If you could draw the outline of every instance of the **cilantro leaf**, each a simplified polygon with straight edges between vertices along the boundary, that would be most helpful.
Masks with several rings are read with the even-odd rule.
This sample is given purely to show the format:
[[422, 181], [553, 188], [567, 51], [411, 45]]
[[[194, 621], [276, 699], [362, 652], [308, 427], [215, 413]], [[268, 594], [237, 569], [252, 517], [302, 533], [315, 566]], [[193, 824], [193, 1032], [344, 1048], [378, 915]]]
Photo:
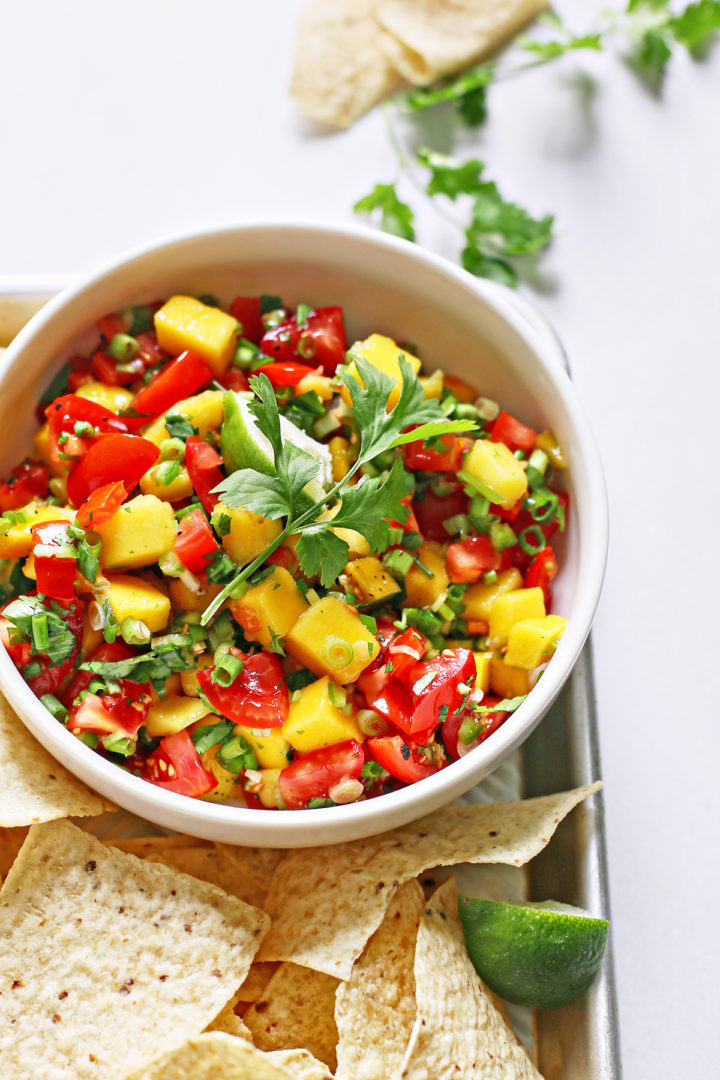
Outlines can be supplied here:
[[323, 585], [328, 588], [344, 569], [349, 559], [349, 548], [347, 543], [330, 530], [330, 523], [318, 523], [304, 529], [296, 548], [300, 569], [308, 577], [319, 575]]
[[463, 268], [476, 276], [490, 279], [511, 288], [517, 288], [518, 279], [516, 271], [507, 261], [485, 255], [473, 244], [468, 244], [461, 254], [461, 261]]
[[270, 442], [276, 462], [280, 456], [282, 448], [279, 413], [277, 399], [271, 382], [265, 374], [251, 376], [249, 382], [250, 388], [256, 396], [250, 401], [249, 406], [259, 429]]
[[472, 127], [477, 127], [484, 123], [487, 117], [487, 90], [486, 86], [481, 86], [459, 98], [456, 103], [457, 111], [467, 126]]
[[415, 241], [414, 213], [410, 206], [399, 199], [393, 184], [377, 184], [370, 193], [356, 202], [353, 207], [353, 211], [357, 214], [364, 214], [372, 217], [375, 213], [379, 211], [380, 226], [383, 231], [411, 241]]
[[403, 523], [408, 517], [408, 507], [400, 501], [409, 493], [409, 478], [399, 458], [394, 463], [387, 478], [365, 478], [358, 485], [344, 489], [340, 509], [330, 522], [330, 526], [349, 528], [361, 533], [368, 541], [372, 551], [383, 551], [388, 545], [390, 537], [389, 519]]
[[118, 661], [88, 661], [80, 665], [80, 669], [101, 676], [116, 679], [130, 678], [135, 682], [143, 683], [151, 681], [156, 688], [163, 685], [173, 672], [189, 670], [195, 667], [195, 658], [190, 654], [183, 654], [182, 650], [172, 646], [165, 645], [151, 649], [144, 653]]
[[461, 194], [471, 195], [481, 191], [483, 186], [481, 175], [484, 169], [484, 163], [478, 159], [470, 159], [465, 162], [459, 162], [450, 156], [435, 151], [426, 147], [420, 147], [417, 152], [417, 157], [420, 163], [430, 170], [431, 176], [426, 188], [428, 195], [442, 194], [454, 200]]
[[482, 64], [467, 70], [459, 75], [444, 79], [433, 85], [412, 90], [401, 96], [401, 108], [408, 113], [417, 113], [447, 102], [454, 103], [466, 121], [475, 126], [485, 120], [485, 105], [487, 89], [493, 79], [495, 72], [495, 64]]
[[[3, 611], [3, 616], [15, 626], [32, 644], [30, 656], [45, 655], [52, 666], [61, 666], [73, 652], [76, 646], [76, 640], [66, 621], [68, 612], [52, 600], [46, 605], [44, 596], [38, 595], [32, 596], [21, 596], [12, 601]], [[38, 620], [42, 622], [43, 634], [42, 644], [38, 630]]]
[[316, 477], [320, 468], [319, 461], [314, 456], [290, 442], [285, 442], [276, 463], [279, 479], [285, 484], [291, 508], [295, 508], [296, 502], [306, 485]]
[[558, 36], [551, 40], [531, 39], [527, 36], [522, 35], [515, 39], [515, 43], [518, 47], [536, 56], [539, 61], [546, 61], [554, 59], [570, 51], [589, 49], [599, 51], [603, 46], [603, 36], [602, 32], [577, 36], [566, 29], [557, 14], [550, 12], [540, 18], [537, 22], [552, 29]]
[[242, 508], [267, 518], [274, 519], [289, 516], [292, 511], [292, 506], [285, 480], [279, 477], [260, 473], [252, 469], [241, 469], [235, 471], [213, 490], [215, 494], [219, 494], [223, 502], [231, 508]]
[[191, 424], [187, 418], [177, 413], [170, 412], [165, 415], [165, 426], [170, 437], [184, 439], [198, 434], [198, 428]]
[[528, 695], [520, 695], [512, 698], [505, 698], [492, 705], [481, 705], [474, 706], [473, 711], [481, 714], [485, 714], [498, 711], [502, 711], [513, 712], [520, 706]]
[[674, 38], [692, 52], [702, 49], [720, 28], [720, 0], [698, 0], [690, 4], [681, 14], [673, 18], [670, 24]]
[[192, 741], [198, 754], [202, 754], [212, 747], [221, 743], [231, 735], [234, 729], [232, 722], [224, 719], [215, 724], [197, 727], [191, 734]]
[[527, 211], [513, 203], [504, 200], [493, 182], [482, 183], [474, 198], [471, 221], [466, 231], [468, 242], [487, 254], [506, 255], [525, 255], [536, 251], [548, 245], [552, 239], [552, 228], [554, 219], [550, 214], [536, 220]]

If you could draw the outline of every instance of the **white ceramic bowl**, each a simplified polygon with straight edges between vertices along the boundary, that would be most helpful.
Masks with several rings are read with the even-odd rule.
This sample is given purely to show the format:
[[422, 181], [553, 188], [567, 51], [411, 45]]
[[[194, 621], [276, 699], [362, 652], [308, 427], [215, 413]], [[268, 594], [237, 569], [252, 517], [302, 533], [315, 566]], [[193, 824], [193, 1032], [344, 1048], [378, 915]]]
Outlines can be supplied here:
[[345, 309], [349, 341], [374, 331], [417, 343], [430, 371], [437, 366], [465, 378], [536, 428], [553, 430], [569, 457], [568, 486], [572, 501], [568, 528], [562, 540], [561, 569], [555, 584], [555, 609], [570, 619], [558, 649], [531, 695], [485, 743], [434, 776], [396, 792], [359, 804], [306, 811], [285, 812], [246, 809], [194, 800], [162, 790], [113, 766], [76, 739], [46, 711], [21, 678], [4, 650], [0, 650], [0, 687], [29, 729], [62, 764], [96, 790], [131, 811], [161, 825], [201, 837], [239, 844], [295, 847], [360, 838], [406, 823], [451, 801], [486, 776], [531, 733], [564, 684], [588, 634], [602, 584], [607, 550], [607, 500], [602, 468], [588, 421], [563, 366], [562, 352], [552, 331], [525, 301], [504, 288], [476, 278], [412, 244], [363, 229], [278, 223], [248, 225], [193, 235], [145, 249], [105, 269], [51, 301], [17, 337], [0, 364], [0, 475], [22, 458], [35, 427], [34, 408], [40, 394], [69, 354], [91, 348], [93, 322], [105, 313], [130, 304], [147, 302], [174, 293], [214, 293], [227, 303], [237, 294], [276, 293], [290, 303], [341, 304]]

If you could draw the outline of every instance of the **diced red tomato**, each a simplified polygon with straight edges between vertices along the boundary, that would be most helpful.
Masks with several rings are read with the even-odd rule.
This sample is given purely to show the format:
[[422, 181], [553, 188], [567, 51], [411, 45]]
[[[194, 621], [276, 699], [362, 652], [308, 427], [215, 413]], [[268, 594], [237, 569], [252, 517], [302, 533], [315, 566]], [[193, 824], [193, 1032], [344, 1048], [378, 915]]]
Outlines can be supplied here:
[[317, 373], [320, 369], [292, 361], [277, 361], [257, 368], [254, 373], [255, 375], [265, 374], [274, 387], [295, 387], [308, 375]]
[[215, 556], [219, 549], [213, 533], [202, 510], [198, 508], [181, 519], [174, 546], [175, 553], [180, 561], [191, 573], [196, 574], [206, 571], [209, 564]]
[[406, 444], [403, 448], [406, 466], [413, 470], [438, 471], [456, 473], [461, 466], [464, 449], [464, 442], [452, 433], [440, 437], [436, 442], [446, 447], [444, 451], [438, 449], [426, 448], [422, 440]]
[[420, 631], [413, 627], [409, 627], [395, 636], [389, 643], [387, 647], [388, 658], [392, 668], [392, 672], [398, 679], [404, 679], [407, 673], [414, 665], [422, 659], [429, 646], [429, 641]]
[[[115, 662], [130, 658], [133, 654], [122, 642], [116, 641], [112, 643], [102, 643], [87, 659], [88, 661]], [[78, 670], [74, 675], [63, 697], [63, 703], [70, 708], [80, 693], [88, 688], [91, 681], [96, 677], [90, 671]], [[135, 687], [141, 687], [143, 691], [149, 692], [149, 684], [131, 684]]]
[[[482, 714], [483, 731], [472, 743], [465, 746], [459, 742], [459, 731], [463, 721], [468, 714], [467, 709], [454, 713], [450, 713], [447, 720], [443, 723], [442, 730], [443, 743], [450, 757], [456, 760], [471, 749], [487, 739], [507, 718], [511, 714], [503, 710]], [[481, 704], [489, 706], [497, 703], [500, 699], [485, 695]]]
[[[81, 357], [75, 357], [70, 362], [72, 366], [68, 376], [68, 393], [75, 393], [80, 386], [90, 382], [95, 381], [95, 376], [91, 366], [85, 358]], [[44, 414], [41, 414], [38, 418], [41, 423], [43, 422]]]
[[49, 472], [45, 465], [25, 461], [15, 467], [7, 481], [0, 485], [0, 512], [17, 509], [24, 506], [36, 498], [41, 498], [47, 493]]
[[[113, 433], [126, 433], [129, 429], [124, 419], [99, 404], [73, 394], [68, 394], [57, 398], [46, 408], [45, 413], [48, 419], [50, 452], [54, 461], [64, 460], [60, 455], [79, 457], [86, 453], [101, 435]], [[78, 422], [91, 424], [97, 434], [92, 438], [80, 438], [75, 435], [74, 428]], [[66, 442], [59, 444], [58, 439], [62, 432], [69, 436]]]
[[490, 440], [496, 442], [502, 442], [513, 451], [521, 450], [528, 454], [534, 446], [537, 436], [537, 432], [521, 422], [503, 409], [498, 415], [490, 431]]
[[234, 654], [243, 660], [243, 668], [231, 685], [225, 688], [212, 680], [213, 668], [198, 671], [198, 680], [200, 687], [212, 706], [228, 719], [238, 724], [261, 729], [279, 727], [286, 721], [289, 710], [289, 695], [279, 655], [263, 652], [245, 655], [238, 650], [232, 649]]
[[134, 738], [147, 715], [149, 708], [149, 702], [130, 702], [125, 693], [100, 696], [94, 694], [87, 694], [79, 705], [71, 707], [67, 725], [70, 731], [88, 731], [103, 735], [120, 733], [129, 738]]
[[232, 302], [229, 309], [230, 314], [240, 322], [241, 326], [240, 336], [256, 344], [260, 342], [264, 332], [259, 296], [247, 297], [238, 296]]
[[132, 424], [140, 426], [169, 409], [180, 401], [192, 395], [213, 378], [213, 371], [201, 356], [188, 350], [162, 368], [159, 374], [152, 382], [137, 393], [131, 405], [134, 414]]
[[136, 338], [139, 348], [138, 358], [142, 360], [146, 368], [155, 366], [167, 358], [167, 354], [161, 349], [157, 341], [157, 338], [154, 332], [141, 332]]
[[456, 376], [449, 374], [444, 374], [444, 386], [454, 394], [458, 401], [465, 403], [471, 403], [475, 401], [478, 396], [478, 392], [475, 387]]
[[93, 529], [109, 520], [115, 514], [127, 497], [127, 491], [125, 485], [122, 481], [113, 481], [94, 490], [80, 505], [76, 518], [78, 525], [85, 529]]
[[374, 710], [406, 734], [410, 734], [412, 727], [413, 704], [412, 695], [402, 682], [391, 674], [386, 674], [382, 686], [380, 676], [375, 679], [377, 688], [374, 694], [365, 694], [368, 706]]
[[305, 325], [299, 328], [295, 314], [289, 317], [273, 329], [264, 334], [260, 343], [264, 354], [278, 361], [289, 361], [310, 362], [321, 365], [326, 375], [334, 375], [338, 365], [344, 363], [347, 345], [341, 307], [324, 307], [310, 310]]
[[[458, 687], [465, 685], [473, 686], [477, 668], [473, 653], [466, 648], [445, 649], [441, 654], [433, 659], [417, 663], [405, 674], [405, 681], [414, 694], [414, 707], [412, 725], [412, 732], [424, 731], [436, 724], [444, 707], [451, 713], [462, 704], [464, 693]], [[434, 672], [434, 676], [430, 682], [423, 686], [424, 682]]]
[[411, 784], [428, 777], [439, 771], [439, 767], [431, 760], [421, 754], [416, 743], [397, 735], [368, 739], [365, 744], [375, 760], [395, 778], [405, 784]]
[[454, 583], [470, 583], [478, 581], [485, 572], [496, 570], [500, 567], [500, 555], [495, 548], [489, 536], [480, 535], [451, 544], [447, 549], [446, 558], [446, 566], [449, 578]]
[[134, 359], [123, 364], [124, 371], [118, 367], [118, 361], [111, 355], [98, 349], [94, 354], [91, 360], [92, 370], [99, 381], [108, 385], [119, 386], [126, 386], [142, 376], [145, 370], [145, 364], [139, 356]]
[[240, 369], [231, 365], [220, 375], [214, 376], [222, 386], [228, 389], [232, 389], [238, 392], [248, 391], [249, 387], [249, 381], [247, 375]]
[[13, 625], [5, 616], [0, 616], [0, 640], [5, 648], [10, 658], [17, 668], [23, 668], [30, 660], [31, 645], [28, 641], [15, 644], [11, 643], [10, 636], [10, 631], [15, 629]]
[[454, 486], [449, 494], [441, 497], [436, 495], [429, 489], [424, 493], [422, 498], [415, 497], [412, 504], [422, 535], [427, 539], [443, 542], [448, 540], [448, 533], [443, 525], [443, 521], [460, 514], [465, 514], [468, 509], [469, 501], [460, 483]]
[[211, 513], [221, 496], [211, 493], [223, 480], [224, 476], [221, 470], [222, 458], [218, 453], [198, 436], [190, 436], [186, 441], [185, 463], [188, 470], [190, 481], [204, 508]]
[[187, 729], [174, 734], [164, 737], [157, 748], [148, 756], [144, 763], [142, 774], [145, 779], [165, 790], [192, 797], [206, 794], [217, 786], [217, 779], [204, 768]]
[[74, 584], [75, 570], [75, 556], [65, 557], [50, 554], [49, 549], [68, 549], [72, 546], [68, 531], [68, 522], [62, 520], [45, 522], [31, 528], [36, 576], [37, 591], [53, 599], [63, 601], [72, 601], [75, 596]]
[[67, 482], [68, 497], [73, 505], [79, 507], [93, 491], [116, 481], [122, 482], [129, 493], [141, 478], [156, 461], [160, 450], [152, 442], [137, 435], [125, 434], [115, 434], [96, 440], [78, 463], [70, 471]]
[[121, 315], [115, 313], [111, 313], [102, 317], [98, 320], [97, 325], [101, 338], [108, 342], [117, 334], [123, 334], [127, 332], [124, 320]]
[[289, 570], [297, 562], [296, 557], [291, 548], [281, 545], [268, 555], [264, 562], [268, 565], [277, 565]]
[[533, 559], [525, 576], [524, 588], [541, 587], [545, 597], [546, 609], [550, 610], [551, 592], [550, 585], [558, 571], [558, 563], [551, 546], [545, 546]]
[[279, 789], [288, 809], [303, 809], [313, 798], [329, 798], [330, 792], [335, 785], [346, 778], [359, 779], [364, 763], [364, 755], [361, 745], [355, 740], [348, 741], [313, 751], [296, 759], [293, 763], [281, 771], [278, 778]]

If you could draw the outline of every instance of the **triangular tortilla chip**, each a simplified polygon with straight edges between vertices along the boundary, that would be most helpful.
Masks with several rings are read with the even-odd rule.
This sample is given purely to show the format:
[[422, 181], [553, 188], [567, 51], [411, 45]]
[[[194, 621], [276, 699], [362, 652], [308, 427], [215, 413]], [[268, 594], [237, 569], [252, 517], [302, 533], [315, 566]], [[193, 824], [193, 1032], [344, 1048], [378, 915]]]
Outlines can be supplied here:
[[281, 964], [266, 987], [262, 995], [245, 1013], [243, 1019], [252, 1034], [254, 1043], [261, 1049], [268, 1051], [287, 1049], [304, 1048], [323, 1061], [334, 1071], [336, 1063], [337, 1028], [335, 1021], [335, 996], [338, 980], [329, 975], [292, 964]]
[[257, 959], [290, 961], [348, 980], [354, 963], [371, 935], [378, 927], [398, 886], [437, 864], [448, 866], [463, 862], [524, 864], [545, 847], [560, 821], [578, 804], [601, 786], [597, 784], [556, 795], [516, 802], [481, 805], [450, 805], [412, 824], [365, 841], [322, 848], [300, 850], [287, 856], [277, 869], [265, 907], [273, 922]]
[[73, 1080], [117, 1080], [121, 1063], [130, 1072], [203, 1030], [246, 976], [268, 920], [262, 913], [216, 888], [160, 864], [145, 861], [106, 846], [66, 821], [33, 826], [0, 892], [0, 1033], [3, 1080], [25, 1080], [29, 1077], [73, 1076]]
[[191, 1039], [150, 1066], [132, 1073], [126, 1080], [294, 1080], [293, 1074], [284, 1067], [246, 1041], [221, 1032], [211, 1032]]
[[468, 956], [457, 911], [457, 889], [452, 879], [437, 890], [426, 906], [420, 922], [415, 955], [415, 972], [417, 1017], [402, 1073], [403, 1080], [432, 1080], [451, 1075], [470, 1080], [543, 1080], [526, 1052], [491, 1001]]
[[20, 721], [4, 697], [0, 694], [0, 774], [2, 786], [0, 793], [0, 826], [8, 827], [35, 824], [60, 818], [93, 816], [115, 808], [113, 804], [93, 793], [49, 754]]

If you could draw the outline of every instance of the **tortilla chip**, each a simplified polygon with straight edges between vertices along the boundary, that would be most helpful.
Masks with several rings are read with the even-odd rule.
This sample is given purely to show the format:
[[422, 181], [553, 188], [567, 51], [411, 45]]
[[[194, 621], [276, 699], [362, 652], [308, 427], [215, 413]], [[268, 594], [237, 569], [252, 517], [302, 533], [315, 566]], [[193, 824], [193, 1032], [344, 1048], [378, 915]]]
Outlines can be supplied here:
[[[252, 1034], [245, 1024], [241, 1014], [247, 1010], [248, 1006], [259, 999], [279, 965], [271, 963], [252, 964], [244, 982], [214, 1020], [207, 1026], [206, 1031], [223, 1031], [240, 1037], [244, 1037], [252, 1041]], [[240, 1010], [236, 1013], [236, 1006], [240, 1006]]]
[[291, 1049], [268, 1052], [265, 1057], [284, 1069], [296, 1080], [333, 1080], [332, 1075], [325, 1064], [315, 1058], [306, 1049]]
[[333, 1072], [336, 1064], [337, 1027], [335, 1021], [335, 996], [338, 980], [329, 975], [292, 964], [282, 964], [269, 982], [263, 995], [248, 1009], [243, 1018], [252, 1034], [254, 1043], [262, 1050], [274, 1050], [304, 1048], [329, 1066]]
[[450, 880], [440, 887], [428, 903], [420, 921], [415, 957], [417, 1018], [406, 1057], [402, 1080], [436, 1080], [440, 1077], [455, 1075], [472, 1080], [543, 1080], [524, 1049], [492, 1003], [473, 967], [465, 947], [463, 932], [457, 913], [457, 891], [454, 881]]
[[252, 1043], [252, 1036], [241, 1016], [235, 1012], [235, 1007], [240, 1000], [237, 992], [227, 1003], [218, 1015], [206, 1028], [206, 1032], [224, 1032]]
[[13, 1034], [2, 1059], [3, 1080], [70, 1075], [76, 1080], [117, 1080], [120, 1062], [129, 1072], [177, 1045], [212, 1021], [237, 985], [243, 981], [268, 921], [265, 915], [216, 888], [161, 865], [143, 861], [106, 846], [66, 821], [33, 827], [0, 893], [0, 1029]]
[[0, 795], [0, 826], [8, 827], [34, 824], [72, 816], [93, 816], [115, 807], [109, 802], [94, 794], [49, 754], [20, 721], [4, 697], [0, 694], [0, 776], [2, 780], [2, 791]]
[[294, 1080], [292, 1073], [244, 1040], [219, 1032], [211, 1032], [191, 1039], [150, 1066], [134, 1072], [126, 1080], [210, 1080]]
[[167, 835], [137, 836], [114, 838], [105, 842], [123, 852], [143, 858], [175, 849], [187, 849], [191, 846], [206, 850], [210, 849], [210, 845], [200, 841], [196, 841], [184, 835]]
[[545, 847], [560, 821], [580, 802], [602, 786], [594, 784], [561, 794], [517, 802], [476, 805], [453, 804], [417, 822], [365, 841], [293, 852], [278, 866], [265, 908], [274, 921], [258, 955], [259, 960], [286, 960], [348, 980], [353, 964], [380, 923], [398, 886], [436, 865], [450, 866], [462, 862], [502, 862], [521, 866]]
[[396, 71], [383, 49], [381, 39], [386, 35], [374, 18], [376, 0], [306, 0], [300, 14], [296, 40], [294, 64], [290, 92], [301, 112], [314, 120], [337, 127], [346, 127], [401, 84]]
[[493, 53], [523, 26], [549, 7], [547, 0], [378, 0], [376, 11], [377, 22], [387, 33], [380, 41], [388, 59], [405, 79], [417, 85], [426, 85], [443, 76], [455, 73]]
[[225, 856], [233, 859], [243, 873], [265, 891], [269, 890], [276, 869], [288, 853], [285, 849], [277, 849], [250, 847], [242, 847], [216, 842], [214, 846]]
[[210, 883], [237, 897], [245, 902], [261, 910], [266, 897], [266, 892], [245, 876], [235, 861], [230, 857], [212, 847], [173, 846], [151, 852], [147, 857], [150, 861], [163, 863], [191, 876]]
[[6, 877], [26, 838], [29, 830], [29, 826], [19, 826], [14, 828], [0, 828], [0, 883]]
[[336, 1080], [385, 1080], [390, 1076], [399, 1076], [416, 1017], [414, 962], [417, 933], [424, 906], [424, 895], [417, 882], [413, 880], [401, 886], [389, 906], [382, 922], [353, 968], [349, 981], [340, 983], [337, 989], [335, 1013], [338, 1035]]

